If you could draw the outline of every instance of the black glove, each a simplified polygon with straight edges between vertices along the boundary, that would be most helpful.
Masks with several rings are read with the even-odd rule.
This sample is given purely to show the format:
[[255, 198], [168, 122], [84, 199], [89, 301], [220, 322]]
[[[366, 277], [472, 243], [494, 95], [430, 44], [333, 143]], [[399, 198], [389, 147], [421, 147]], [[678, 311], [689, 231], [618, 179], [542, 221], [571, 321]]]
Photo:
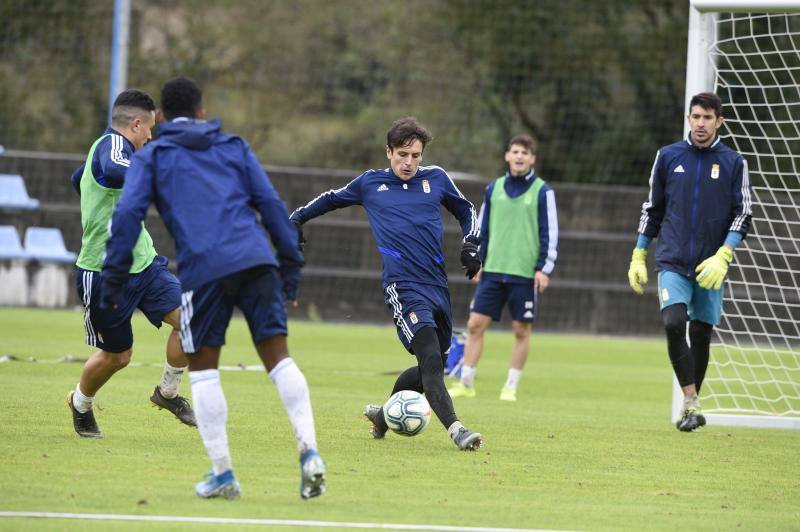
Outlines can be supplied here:
[[460, 258], [462, 266], [468, 279], [472, 279], [481, 270], [481, 262], [478, 253], [478, 248], [479, 240], [471, 235], [465, 238], [462, 248]]
[[295, 220], [291, 220], [295, 227], [297, 231], [298, 235], [298, 245], [301, 252], [303, 252], [307, 241], [304, 236], [301, 223]]
[[301, 277], [302, 266], [298, 265], [293, 265], [289, 266], [280, 266], [280, 272], [282, 283], [282, 291], [286, 301], [296, 301]]

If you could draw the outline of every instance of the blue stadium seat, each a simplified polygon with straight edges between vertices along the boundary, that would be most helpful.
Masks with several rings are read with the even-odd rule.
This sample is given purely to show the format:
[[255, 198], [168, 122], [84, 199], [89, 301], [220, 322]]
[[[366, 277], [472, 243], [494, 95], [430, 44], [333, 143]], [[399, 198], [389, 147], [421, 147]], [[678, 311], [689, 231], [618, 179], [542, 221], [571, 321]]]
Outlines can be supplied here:
[[4, 260], [15, 259], [24, 259], [28, 257], [21, 244], [17, 229], [13, 226], [0, 226], [0, 259]]
[[64, 243], [63, 236], [60, 229], [56, 228], [28, 227], [25, 233], [24, 243], [25, 251], [29, 258], [47, 262], [54, 262], [73, 263], [76, 259], [76, 254], [67, 250]]
[[39, 201], [29, 197], [23, 180], [22, 176], [9, 174], [0, 174], [0, 208], [11, 209], [33, 210], [39, 208]]

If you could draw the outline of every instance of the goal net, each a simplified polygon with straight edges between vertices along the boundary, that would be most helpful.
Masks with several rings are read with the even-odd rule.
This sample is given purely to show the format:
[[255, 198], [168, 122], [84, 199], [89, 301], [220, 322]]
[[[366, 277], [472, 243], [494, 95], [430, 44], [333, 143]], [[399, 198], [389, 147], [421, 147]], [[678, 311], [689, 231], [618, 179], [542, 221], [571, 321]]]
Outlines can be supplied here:
[[[725, 290], [723, 317], [716, 331], [707, 374], [701, 392], [701, 403], [709, 423], [782, 428], [800, 428], [800, 10], [789, 2], [773, 2], [775, 9], [786, 8], [784, 12], [757, 13], [723, 12], [702, 15], [711, 34], [706, 43], [706, 61], [710, 70], [700, 82], [711, 83], [724, 102], [725, 125], [722, 130], [723, 141], [743, 155], [747, 161], [754, 196], [752, 200], [752, 224], [748, 237], [735, 253]], [[691, 73], [687, 71], [687, 92], [699, 92], [690, 80]], [[753, 10], [764, 9], [769, 2], [753, 3]], [[678, 415], [673, 400], [673, 418]]]

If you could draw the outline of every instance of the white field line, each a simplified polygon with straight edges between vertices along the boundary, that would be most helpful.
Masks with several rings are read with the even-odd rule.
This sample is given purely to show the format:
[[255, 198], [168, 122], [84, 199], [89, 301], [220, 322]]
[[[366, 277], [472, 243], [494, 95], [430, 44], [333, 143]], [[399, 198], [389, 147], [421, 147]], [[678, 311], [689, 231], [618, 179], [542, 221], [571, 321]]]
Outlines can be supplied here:
[[549, 532], [539, 529], [504, 528], [488, 527], [469, 527], [457, 526], [372, 523], [296, 520], [241, 518], [203, 517], [161, 516], [132, 515], [118, 514], [88, 514], [44, 512], [26, 512], [0, 511], [0, 517], [63, 519], [92, 520], [104, 520], [187, 523], [279, 526], [302, 527], [317, 527], [394, 530], [429, 530], [451, 532]]

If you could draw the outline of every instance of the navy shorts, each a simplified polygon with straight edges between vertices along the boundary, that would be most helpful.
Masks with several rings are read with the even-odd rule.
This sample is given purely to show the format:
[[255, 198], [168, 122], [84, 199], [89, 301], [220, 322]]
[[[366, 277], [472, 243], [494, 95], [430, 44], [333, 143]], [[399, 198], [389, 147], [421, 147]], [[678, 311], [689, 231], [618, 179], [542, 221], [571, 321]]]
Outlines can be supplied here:
[[436, 329], [441, 352], [446, 353], [450, 347], [452, 332], [451, 307], [449, 291], [444, 287], [414, 283], [392, 283], [384, 289], [385, 302], [392, 314], [396, 324], [398, 336], [407, 350], [412, 354], [411, 343], [415, 333], [424, 327], [432, 327]]
[[528, 283], [505, 282], [494, 279], [488, 279], [482, 276], [470, 306], [470, 311], [489, 316], [495, 321], [500, 321], [503, 308], [507, 303], [512, 319], [516, 321], [532, 323], [536, 315], [536, 292], [533, 280]]
[[122, 303], [113, 309], [100, 309], [101, 273], [78, 268], [76, 278], [77, 292], [85, 308], [84, 321], [86, 332], [86, 343], [108, 352], [119, 353], [128, 350], [133, 344], [131, 318], [136, 308], [140, 309], [154, 326], [160, 327], [164, 317], [172, 311], [180, 307], [181, 299], [181, 286], [178, 280], [167, 268], [168, 260], [162, 256], [157, 256], [149, 266], [140, 273], [130, 275], [123, 289]]
[[181, 341], [184, 352], [189, 354], [197, 352], [201, 346], [218, 347], [225, 344], [225, 335], [234, 307], [238, 307], [246, 318], [253, 342], [257, 343], [274, 336], [287, 334], [285, 303], [281, 290], [281, 281], [277, 268], [273, 266], [260, 265], [210, 282], [194, 290], [183, 292], [181, 303]]

